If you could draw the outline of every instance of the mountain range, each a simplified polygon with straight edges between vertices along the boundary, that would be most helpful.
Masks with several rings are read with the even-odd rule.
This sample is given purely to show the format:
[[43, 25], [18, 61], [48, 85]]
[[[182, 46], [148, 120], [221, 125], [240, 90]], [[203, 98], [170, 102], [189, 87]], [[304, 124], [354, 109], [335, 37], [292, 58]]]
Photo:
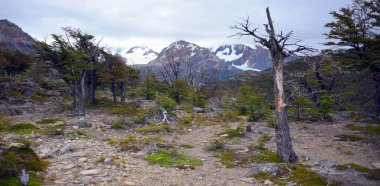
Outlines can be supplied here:
[[[200, 71], [211, 72], [216, 70], [220, 79], [225, 79], [249, 70], [254, 71], [261, 71], [272, 67], [271, 58], [269, 51], [259, 45], [252, 47], [241, 44], [233, 44], [223, 45], [210, 49], [196, 45], [196, 44], [181, 40], [171, 44], [158, 53], [146, 46], [136, 46], [119, 53], [125, 58], [128, 65], [132, 65], [141, 70], [143, 75], [148, 71], [159, 72], [170, 56], [174, 57], [173, 59], [181, 60], [185, 64], [181, 64], [182, 68], [186, 67], [186, 63], [191, 63], [194, 72]], [[7, 20], [0, 20], [0, 51], [17, 50], [29, 54], [34, 54], [34, 45], [36, 41], [29, 35], [22, 30], [19, 26]]]

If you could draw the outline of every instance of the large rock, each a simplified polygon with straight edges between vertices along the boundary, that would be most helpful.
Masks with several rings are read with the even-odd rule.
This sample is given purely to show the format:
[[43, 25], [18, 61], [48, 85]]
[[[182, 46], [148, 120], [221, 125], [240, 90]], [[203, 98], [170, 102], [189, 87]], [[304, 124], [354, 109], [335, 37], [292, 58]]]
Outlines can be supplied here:
[[81, 119], [80, 119], [77, 125], [79, 128], [91, 128], [92, 126], [91, 122], [88, 120], [83, 118]]
[[274, 163], [266, 163], [262, 164], [259, 164], [249, 170], [249, 174], [257, 174], [262, 172], [265, 173], [272, 173], [277, 172], [278, 168], [278, 164]]

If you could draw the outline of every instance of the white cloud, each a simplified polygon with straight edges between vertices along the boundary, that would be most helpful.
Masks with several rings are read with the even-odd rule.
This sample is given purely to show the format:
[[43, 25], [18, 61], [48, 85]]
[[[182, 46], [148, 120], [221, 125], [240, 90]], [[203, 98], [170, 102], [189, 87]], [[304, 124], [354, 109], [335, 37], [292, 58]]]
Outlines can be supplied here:
[[202, 46], [209, 47], [224, 43], [252, 43], [252, 38], [227, 38], [235, 32], [228, 28], [246, 16], [250, 16], [254, 26], [262, 28], [262, 24], [266, 22], [265, 9], [269, 5], [278, 32], [279, 30], [288, 31], [293, 30], [297, 38], [307, 41], [314, 45], [315, 41], [323, 40], [325, 31], [324, 24], [332, 19], [328, 12], [338, 9], [352, 1], [348, 0], [322, 0], [316, 1], [294, 0], [290, 1], [284, 0], [273, 0], [269, 1], [257, 0], [221, 0], [217, 1], [201, 0], [85, 0], [78, 1], [71, 0], [14, 0], [10, 1], [0, 1], [0, 18], [6, 18], [18, 25], [35, 38], [41, 39], [52, 33], [60, 33], [60, 27], [67, 26], [77, 27], [99, 38], [103, 36], [103, 43], [110, 47], [117, 48], [131, 47], [137, 45], [146, 45], [158, 51], [172, 42], [179, 40], [187, 40]]

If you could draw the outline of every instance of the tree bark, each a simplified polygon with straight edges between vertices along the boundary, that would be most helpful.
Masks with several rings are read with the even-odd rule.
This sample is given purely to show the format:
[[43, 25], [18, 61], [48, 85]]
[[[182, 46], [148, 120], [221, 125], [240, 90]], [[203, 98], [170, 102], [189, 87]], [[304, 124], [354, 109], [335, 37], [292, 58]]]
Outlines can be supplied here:
[[373, 77], [375, 86], [375, 92], [373, 96], [374, 100], [372, 101], [374, 101], [374, 105], [375, 109], [376, 119], [380, 119], [380, 75], [376, 74], [374, 74], [374, 79]]
[[124, 82], [120, 84], [120, 99], [122, 104], [125, 104], [125, 83]]
[[113, 98], [114, 104], [117, 104], [117, 100], [116, 91], [115, 83], [112, 82], [111, 85], [111, 90]]
[[279, 57], [274, 57], [272, 61], [273, 63], [273, 71], [274, 87], [274, 91], [276, 106], [276, 115], [277, 123], [275, 127], [277, 152], [277, 155], [287, 162], [294, 162], [298, 161], [298, 157], [294, 151], [292, 145], [288, 120], [288, 115], [286, 105], [284, 102], [285, 98], [283, 86], [283, 56]]
[[269, 47], [271, 54], [273, 66], [274, 92], [275, 99], [276, 105], [276, 115], [277, 123], [275, 127], [277, 152], [277, 155], [287, 162], [294, 162], [298, 161], [298, 157], [294, 151], [292, 145], [288, 120], [288, 116], [287, 109], [285, 102], [285, 98], [283, 84], [283, 65], [285, 56], [276, 39], [276, 36], [272, 20], [270, 14], [268, 7], [266, 10], [268, 22], [267, 31], [269, 35]]

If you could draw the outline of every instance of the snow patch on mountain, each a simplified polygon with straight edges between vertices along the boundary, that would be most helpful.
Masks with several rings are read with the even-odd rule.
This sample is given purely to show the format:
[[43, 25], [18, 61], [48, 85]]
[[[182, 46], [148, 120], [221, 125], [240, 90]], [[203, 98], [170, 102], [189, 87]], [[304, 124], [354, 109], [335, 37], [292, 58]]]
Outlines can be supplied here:
[[147, 47], [143, 46], [137, 46], [133, 47], [126, 52], [124, 52], [123, 51], [122, 56], [126, 58], [127, 62], [128, 65], [141, 64], [146, 64], [151, 61], [157, 58], [158, 53]]
[[253, 71], [257, 71], [258, 72], [263, 71], [258, 69], [257, 69], [242, 65], [240, 65], [242, 66], [233, 64], [231, 65], [241, 70], [245, 71], [249, 71], [249, 70]]
[[214, 51], [216, 52], [216, 56], [220, 58], [221, 59], [225, 60], [227, 62], [236, 60], [242, 57], [243, 55], [243, 53], [241, 53], [239, 54], [234, 48], [230, 46], [231, 47], [226, 47], [224, 50], [220, 51]]

